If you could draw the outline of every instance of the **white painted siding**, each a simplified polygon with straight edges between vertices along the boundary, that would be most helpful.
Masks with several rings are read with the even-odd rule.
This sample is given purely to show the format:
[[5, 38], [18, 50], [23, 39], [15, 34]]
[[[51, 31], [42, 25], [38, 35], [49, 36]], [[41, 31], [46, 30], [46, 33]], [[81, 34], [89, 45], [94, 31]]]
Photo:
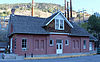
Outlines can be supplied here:
[[64, 17], [60, 14], [59, 14], [54, 18], [56, 19], [60, 19], [64, 20]]

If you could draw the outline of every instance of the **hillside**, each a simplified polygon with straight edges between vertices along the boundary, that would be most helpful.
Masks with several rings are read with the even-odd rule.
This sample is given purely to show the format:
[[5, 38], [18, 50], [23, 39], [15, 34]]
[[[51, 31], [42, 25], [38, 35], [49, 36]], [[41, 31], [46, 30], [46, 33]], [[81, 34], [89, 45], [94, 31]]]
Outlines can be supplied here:
[[[10, 13], [11, 8], [16, 8], [16, 10], [15, 14], [21, 15], [25, 15], [30, 16], [31, 14], [31, 3], [21, 3], [19, 4], [0, 4], [0, 14], [2, 17], [2, 14], [5, 14], [5, 16], [9, 15], [11, 12]], [[46, 17], [51, 15], [51, 13], [53, 13], [59, 9], [59, 10], [63, 11], [63, 7], [59, 5], [55, 4], [48, 3], [50, 4], [46, 3], [35, 3], [34, 6], [34, 15], [40, 17]]]
[[[16, 10], [15, 14], [18, 15], [22, 15], [31, 16], [31, 3], [21, 3], [19, 4], [0, 4], [0, 16], [7, 16], [11, 14], [11, 12], [10, 12], [12, 8], [16, 8]], [[46, 3], [35, 3], [34, 6], [34, 16], [41, 17], [49, 17], [50, 15], [58, 10], [62, 11], [63, 13], [64, 11], [64, 7], [60, 5], [56, 4]], [[76, 18], [78, 14], [79, 13], [73, 10], [73, 17], [75, 17]], [[88, 18], [90, 15], [87, 13], [85, 13], [86, 18], [88, 14]], [[81, 15], [82, 17], [82, 12]]]

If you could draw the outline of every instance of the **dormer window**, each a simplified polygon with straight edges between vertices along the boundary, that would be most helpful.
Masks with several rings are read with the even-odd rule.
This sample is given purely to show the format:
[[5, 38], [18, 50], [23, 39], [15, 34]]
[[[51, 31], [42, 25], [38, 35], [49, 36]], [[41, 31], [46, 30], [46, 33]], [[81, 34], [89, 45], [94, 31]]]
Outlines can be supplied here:
[[64, 20], [59, 19], [55, 19], [55, 29], [60, 30], [64, 30]]

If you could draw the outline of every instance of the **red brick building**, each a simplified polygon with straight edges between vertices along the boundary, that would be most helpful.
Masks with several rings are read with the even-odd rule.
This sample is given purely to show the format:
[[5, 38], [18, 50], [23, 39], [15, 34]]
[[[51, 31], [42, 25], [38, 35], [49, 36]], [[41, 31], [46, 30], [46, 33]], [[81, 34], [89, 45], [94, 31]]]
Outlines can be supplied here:
[[[94, 51], [94, 44], [96, 40], [93, 36], [88, 33], [87, 31], [80, 27], [78, 25], [71, 21], [68, 21], [66, 17], [62, 14], [63, 13], [59, 11], [55, 13], [54, 14], [47, 18], [43, 18], [27, 16], [16, 15], [12, 15], [10, 18], [8, 32], [9, 30], [9, 32], [8, 36], [9, 34], [10, 48], [10, 52], [13, 53], [20, 55], [25, 55], [23, 54], [32, 55], [30, 54], [37, 55], [41, 55], [52, 54], [56, 54], [73, 53], [87, 52], [91, 51], [89, 50]], [[91, 39], [91, 43], [90, 41]]]

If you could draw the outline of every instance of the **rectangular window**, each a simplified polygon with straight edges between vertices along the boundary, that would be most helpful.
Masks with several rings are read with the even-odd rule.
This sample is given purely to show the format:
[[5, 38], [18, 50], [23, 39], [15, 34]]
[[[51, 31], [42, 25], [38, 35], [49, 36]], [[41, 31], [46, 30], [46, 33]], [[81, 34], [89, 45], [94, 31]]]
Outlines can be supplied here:
[[76, 43], [77, 41], [77, 48], [79, 48], [79, 41], [77, 39]]
[[65, 40], [65, 45], [69, 45], [69, 41], [67, 40]]
[[59, 19], [55, 19], [55, 29], [59, 29]]
[[73, 46], [75, 49], [76, 44], [75, 46], [75, 40], [73, 40]]
[[40, 48], [43, 49], [44, 49], [44, 40], [41, 40]]
[[13, 44], [15, 44], [14, 48], [16, 49], [16, 37], [15, 39], [15, 43]]
[[26, 50], [27, 46], [27, 39], [22, 39], [22, 49], [25, 50]]
[[50, 42], [50, 46], [53, 46], [54, 44], [54, 40], [50, 40], [49, 44]]
[[39, 40], [35, 40], [35, 48], [38, 49], [39, 49]]
[[64, 21], [62, 20], [60, 20], [60, 29], [62, 29], [63, 31], [64, 27]]
[[83, 49], [86, 49], [86, 40], [84, 40], [83, 43]]
[[60, 30], [64, 30], [64, 20], [56, 19], [55, 20], [55, 29]]

